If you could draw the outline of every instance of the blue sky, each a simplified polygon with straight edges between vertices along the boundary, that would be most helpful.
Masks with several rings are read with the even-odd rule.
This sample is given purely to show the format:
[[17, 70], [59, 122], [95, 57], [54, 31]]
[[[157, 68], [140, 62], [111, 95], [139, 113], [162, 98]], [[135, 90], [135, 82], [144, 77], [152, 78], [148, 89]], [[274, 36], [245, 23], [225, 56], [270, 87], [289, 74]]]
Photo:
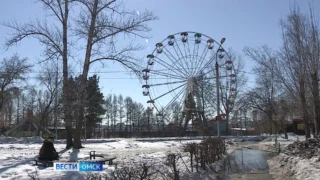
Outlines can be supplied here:
[[[163, 0], [159, 1], [153, 0], [123, 0], [127, 8], [141, 11], [148, 9], [155, 12], [159, 20], [150, 23], [152, 38], [147, 41], [141, 38], [140, 43], [148, 47], [136, 55], [143, 57], [152, 52], [157, 42], [161, 41], [171, 34], [184, 31], [193, 31], [203, 33], [215, 39], [219, 40], [223, 37], [227, 38], [223, 48], [231, 48], [238, 53], [242, 54], [242, 51], [245, 46], [256, 47], [263, 45], [267, 45], [275, 49], [281, 45], [281, 36], [280, 19], [286, 17], [290, 10], [290, 5], [295, 1], [283, 0], [198, 0]], [[130, 77], [121, 73], [100, 73], [100, 85], [105, 95], [109, 93], [123, 94], [125, 96], [130, 96], [139, 101], [144, 102], [148, 99], [142, 96], [142, 92], [141, 85], [137, 79], [130, 79]], [[43, 18], [43, 10], [41, 5], [33, 0], [2, 0], [0, 10], [0, 22], [14, 19], [22, 23], [35, 18]], [[8, 51], [0, 50], [0, 58], [9, 57], [17, 52], [21, 57], [27, 57], [32, 60], [40, 60], [41, 48], [36, 40], [30, 38], [25, 40], [16, 47], [12, 48]], [[313, 2], [317, 17], [319, 19], [320, 1], [314, 1], [300, 0], [298, 3], [302, 12], [308, 12], [308, 3]], [[108, 72], [109, 71], [123, 71], [125, 70], [116, 64], [104, 69], [92, 69], [92, 71]], [[0, 44], [3, 45], [6, 37], [11, 30], [5, 27], [0, 26]], [[250, 72], [252, 67], [253, 62], [246, 57], [242, 57], [245, 61], [246, 71]], [[252, 75], [248, 74], [251, 82], [253, 81]]]

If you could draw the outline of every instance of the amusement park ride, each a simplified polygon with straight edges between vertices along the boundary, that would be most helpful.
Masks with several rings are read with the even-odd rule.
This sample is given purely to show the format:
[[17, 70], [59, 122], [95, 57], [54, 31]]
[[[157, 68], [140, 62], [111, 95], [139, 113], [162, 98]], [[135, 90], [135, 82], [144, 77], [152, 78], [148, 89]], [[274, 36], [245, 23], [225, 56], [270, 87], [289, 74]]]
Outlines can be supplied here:
[[[171, 104], [177, 101], [182, 106], [182, 110], [178, 124], [186, 130], [188, 124], [191, 120], [193, 124], [198, 130], [202, 127], [208, 127], [206, 116], [209, 112], [216, 112], [217, 128], [217, 135], [220, 136], [219, 123], [223, 114], [228, 116], [228, 110], [233, 106], [236, 90], [236, 75], [234, 71], [233, 63], [230, 57], [222, 45], [225, 41], [225, 37], [219, 42], [201, 33], [189, 32], [183, 32], [170, 35], [161, 42], [157, 43], [155, 48], [152, 54], [147, 55], [148, 60], [146, 68], [142, 70], [143, 74], [143, 79], [145, 83], [142, 87], [144, 96], [151, 98], [146, 102], [150, 105], [147, 109], [147, 113], [151, 113], [155, 109], [157, 112], [157, 116], [163, 116], [163, 112], [170, 108]], [[225, 112], [222, 112], [220, 101], [225, 102], [223, 104]], [[171, 98], [167, 97], [171, 94]]]

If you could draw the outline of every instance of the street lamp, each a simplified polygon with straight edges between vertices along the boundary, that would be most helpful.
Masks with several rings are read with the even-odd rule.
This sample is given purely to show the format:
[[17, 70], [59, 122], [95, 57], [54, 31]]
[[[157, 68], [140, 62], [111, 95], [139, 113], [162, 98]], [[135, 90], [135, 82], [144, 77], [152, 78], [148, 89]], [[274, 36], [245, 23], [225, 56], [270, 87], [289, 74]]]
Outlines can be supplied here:
[[226, 38], [222, 38], [220, 42], [219, 48], [217, 49], [216, 54], [216, 62], [215, 66], [216, 70], [216, 89], [217, 93], [216, 91], [217, 97], [217, 134], [219, 138], [220, 136], [220, 99], [219, 95], [220, 97], [219, 88], [219, 72], [218, 57], [218, 53], [223, 43], [225, 42]]
[[220, 46], [225, 42], [226, 38], [222, 38], [220, 42]]

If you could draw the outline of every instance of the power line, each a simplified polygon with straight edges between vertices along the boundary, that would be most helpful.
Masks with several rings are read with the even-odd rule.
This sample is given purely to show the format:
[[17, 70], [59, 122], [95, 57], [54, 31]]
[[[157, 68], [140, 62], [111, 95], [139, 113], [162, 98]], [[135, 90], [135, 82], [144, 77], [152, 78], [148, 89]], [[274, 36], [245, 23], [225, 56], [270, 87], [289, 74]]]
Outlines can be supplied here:
[[[130, 72], [126, 71], [98, 71], [96, 72], [88, 72], [91, 74], [104, 74], [121, 73], [126, 73], [130, 74]], [[242, 70], [237, 70], [238, 72], [242, 72], [248, 74], [259, 75], [259, 73], [250, 72]], [[45, 72], [39, 71], [37, 72], [29, 72], [29, 74], [44, 74], [49, 72]], [[155, 70], [158, 71], [172, 71], [169, 69], [158, 69], [160, 70]], [[71, 73], [79, 73], [79, 74], [83, 72], [72, 71], [68, 71]], [[58, 73], [55, 71], [51, 71], [48, 73]], [[178, 70], [185, 70], [187, 69], [185, 68], [183, 69], [175, 69]], [[191, 70], [193, 68], [189, 68], [186, 70]], [[0, 72], [1, 73], [6, 73], [4, 72]], [[193, 69], [195, 69], [194, 67]]]
[[[129, 78], [123, 77], [125, 78], [119, 78], [113, 77], [115, 78], [109, 77], [111, 78], [105, 77], [99, 77], [100, 81], [101, 79], [110, 80], [143, 80], [137, 77]], [[245, 81], [248, 83], [254, 83], [254, 84], [257, 82], [251, 81]], [[168, 78], [151, 78], [154, 79], [170, 79]], [[29, 77], [27, 78], [32, 78], [36, 79], [39, 77]]]
[[[125, 80], [140, 79], [140, 78], [135, 76], [131, 77], [107, 77], [99, 76], [99, 79], [109, 79], [114, 80], [118, 79], [121, 80]], [[121, 73], [129, 73], [126, 71], [107, 71], [103, 72], [91, 72], [89, 73], [98, 74], [104, 74]], [[259, 75], [258, 73], [249, 72], [245, 71], [239, 70], [238, 71], [246, 74]], [[45, 73], [47, 72], [32, 72], [29, 74], [38, 74]], [[33, 79], [37, 79], [40, 77], [32, 76], [30, 77], [26, 77], [29, 78]], [[152, 78], [151, 76], [151, 79], [169, 79], [167, 78], [163, 78], [157, 77], [159, 78]], [[252, 83], [256, 83], [251, 81], [249, 82], [248, 80], [247, 82]], [[55, 72], [50, 72], [53, 73]]]

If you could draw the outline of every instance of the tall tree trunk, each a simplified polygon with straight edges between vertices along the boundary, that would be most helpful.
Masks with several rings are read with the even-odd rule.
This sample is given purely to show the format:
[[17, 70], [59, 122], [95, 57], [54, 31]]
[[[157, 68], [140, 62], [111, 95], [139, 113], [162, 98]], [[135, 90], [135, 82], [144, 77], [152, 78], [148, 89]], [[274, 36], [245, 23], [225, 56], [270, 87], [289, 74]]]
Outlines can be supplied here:
[[73, 129], [72, 126], [66, 125], [66, 135], [67, 139], [65, 140], [67, 140], [66, 145], [66, 149], [68, 149], [72, 147], [73, 147], [73, 131], [72, 133]]
[[68, 33], [67, 27], [68, 25], [68, 11], [69, 13], [68, 7], [69, 9], [68, 4], [69, 4], [68, 0], [65, 0], [64, 5], [65, 3], [64, 10], [64, 17], [62, 25], [63, 25], [63, 50], [62, 54], [63, 64], [63, 96], [64, 94], [63, 101], [64, 113], [65, 119], [64, 117], [66, 132], [66, 148], [68, 149], [73, 146], [73, 142], [72, 135], [73, 137], [72, 126], [72, 116], [71, 112], [70, 95], [70, 89], [68, 85], [68, 37], [67, 39]]
[[17, 122], [15, 123], [19, 124], [20, 118], [20, 111], [21, 113], [20, 108], [20, 99], [21, 95], [19, 93], [17, 100], [17, 112], [16, 110], [17, 116]]
[[307, 104], [305, 94], [305, 84], [304, 79], [300, 79], [299, 81], [300, 81], [299, 83], [300, 87], [299, 87], [300, 89], [299, 93], [301, 102], [301, 106], [303, 114], [303, 116], [302, 114], [304, 122], [305, 128], [305, 136], [306, 138], [310, 138], [310, 131], [309, 122], [309, 118], [307, 110]]
[[228, 137], [229, 133], [229, 112], [227, 112], [226, 117], [226, 134]]
[[98, 0], [94, 0], [93, 9], [91, 16], [91, 20], [89, 30], [87, 44], [86, 49], [85, 60], [83, 66], [83, 70], [81, 78], [80, 86], [80, 90], [79, 94], [80, 94], [79, 112], [77, 120], [76, 129], [76, 133], [74, 139], [74, 147], [76, 148], [80, 148], [82, 147], [81, 142], [81, 135], [83, 116], [84, 104], [86, 104], [85, 100], [86, 96], [85, 95], [85, 91], [87, 83], [87, 79], [90, 63], [91, 53], [92, 49], [92, 45], [96, 21], [97, 16]]
[[318, 73], [316, 72], [312, 74], [312, 88], [314, 108], [315, 117], [314, 121], [314, 125], [315, 135], [318, 135], [320, 130], [320, 105], [319, 88], [319, 82]]
[[12, 124], [12, 119], [13, 109], [13, 105], [12, 100], [9, 100], [8, 105], [8, 116], [9, 124]]
[[[81, 137], [82, 127], [82, 123], [84, 119], [84, 107], [83, 102], [85, 102], [81, 100], [80, 103], [79, 102], [78, 109], [79, 107], [78, 111], [76, 123], [76, 127], [74, 139], [74, 143], [73, 147], [76, 149], [84, 148], [83, 147], [81, 143]], [[81, 99], [82, 99], [83, 96], [80, 96]]]
[[288, 138], [287, 128], [282, 129], [284, 130], [285, 138], [285, 139], [289, 139]]

